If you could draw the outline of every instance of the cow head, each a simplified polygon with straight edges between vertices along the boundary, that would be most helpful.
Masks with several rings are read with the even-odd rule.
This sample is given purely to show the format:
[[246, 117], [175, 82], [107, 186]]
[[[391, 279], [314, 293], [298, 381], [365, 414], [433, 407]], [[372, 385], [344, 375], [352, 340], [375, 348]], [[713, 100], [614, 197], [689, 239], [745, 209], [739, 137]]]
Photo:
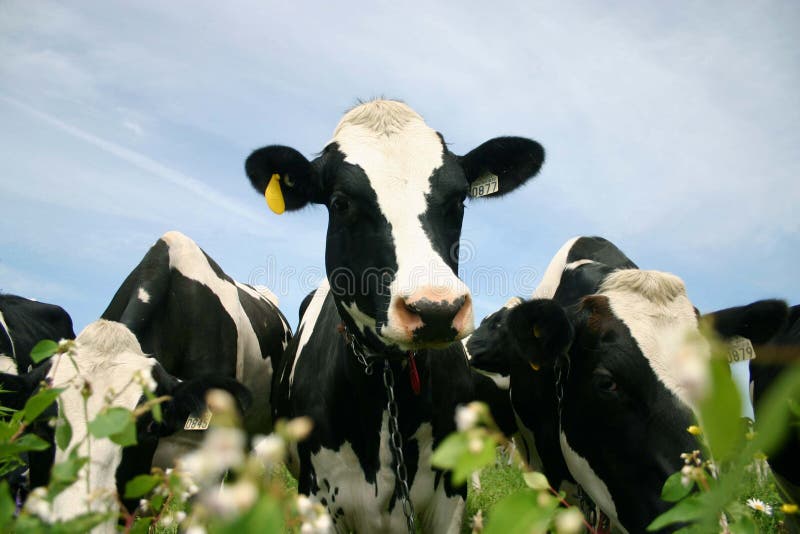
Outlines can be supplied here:
[[[656, 517], [672, 505], [659, 499], [665, 479], [683, 466], [679, 454], [700, 448], [686, 428], [694, 422], [693, 403], [705, 382], [706, 359], [711, 355], [708, 343], [699, 336], [699, 319], [680, 279], [667, 273], [632, 269], [616, 271], [606, 277], [596, 294], [583, 297], [577, 305], [564, 308], [553, 300], [529, 300], [510, 311], [504, 327], [517, 356], [531, 364], [531, 373], [543, 366], [554, 367], [560, 404], [561, 449], [571, 473], [604, 511], [629, 531], [642, 531]], [[776, 315], [786, 308], [771, 301], [754, 303], [718, 317], [716, 328], [725, 327], [728, 336], [748, 332], [760, 339], [768, 339], [782, 322]]]
[[[183, 429], [188, 415], [203, 411], [205, 404], [205, 393], [212, 388], [224, 389], [233, 394], [243, 411], [250, 402], [249, 390], [233, 379], [216, 376], [181, 382], [167, 373], [155, 360], [144, 355], [136, 338], [123, 324], [101, 320], [90, 324], [77, 336], [75, 352], [72, 360], [63, 355], [55, 355], [46, 377], [55, 387], [66, 387], [57, 400], [59, 407], [72, 426], [71, 440], [65, 450], [56, 449], [54, 459], [51, 451], [45, 456], [49, 461], [62, 462], [74, 450], [90, 459], [90, 470], [82, 469], [78, 481], [58, 495], [52, 505], [51, 519], [66, 519], [87, 511], [116, 509], [115, 490], [123, 496], [125, 483], [136, 475], [148, 473], [159, 438]], [[161, 404], [162, 422], [155, 421], [149, 412], [136, 420], [137, 444], [124, 448], [107, 438], [91, 438], [91, 448], [87, 447], [86, 432], [87, 427], [81, 391], [86, 383], [91, 392], [86, 405], [88, 421], [94, 420], [106, 404], [106, 397], [113, 397], [112, 405], [134, 410], [144, 400], [143, 383], [154, 389], [156, 396], [168, 395], [170, 399]], [[0, 377], [0, 383], [14, 384], [14, 392], [10, 396], [29, 396], [41, 382], [43, 366], [26, 377]], [[32, 475], [31, 486], [44, 485], [48, 480], [34, 480]], [[137, 503], [124, 501], [129, 510], [135, 510]], [[25, 404], [22, 398], [10, 403], [17, 405]]]
[[246, 161], [246, 171], [255, 189], [265, 194], [273, 211], [296, 210], [310, 203], [326, 205], [329, 215], [326, 249], [326, 271], [337, 306], [346, 323], [376, 349], [397, 348], [405, 350], [447, 344], [468, 334], [474, 326], [470, 290], [457, 278], [459, 240], [466, 197], [500, 196], [517, 188], [538, 172], [545, 156], [541, 145], [528, 139], [513, 137], [493, 138], [462, 157], [451, 153], [440, 134], [426, 125], [421, 116], [400, 101], [378, 100], [360, 105], [345, 114], [321, 154], [311, 162], [293, 148], [272, 145], [253, 152]]
[[692, 373], [699, 367], [685, 370], [676, 364], [675, 349], [688, 333], [698, 329], [698, 321], [681, 280], [670, 274], [632, 269], [619, 271], [608, 276], [597, 294], [585, 297], [576, 305], [565, 309], [553, 300], [531, 300], [510, 311], [506, 326], [509, 336], [516, 347], [515, 354], [527, 360], [534, 372], [543, 366], [555, 367], [556, 389], [560, 398], [560, 429], [562, 452], [571, 473], [606, 513], [630, 531], [641, 531], [669, 505], [660, 500], [661, 489], [666, 478], [682, 466], [680, 454], [698, 447], [686, 429], [692, 424], [691, 393], [702, 377]]

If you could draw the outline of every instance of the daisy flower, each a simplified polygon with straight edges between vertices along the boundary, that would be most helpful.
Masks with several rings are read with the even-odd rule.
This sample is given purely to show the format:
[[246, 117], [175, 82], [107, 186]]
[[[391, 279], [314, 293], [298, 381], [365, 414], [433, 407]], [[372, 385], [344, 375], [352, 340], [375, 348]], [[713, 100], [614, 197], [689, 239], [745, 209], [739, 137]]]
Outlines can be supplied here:
[[759, 499], [751, 498], [746, 501], [747, 505], [754, 510], [761, 512], [767, 515], [772, 515], [772, 507]]

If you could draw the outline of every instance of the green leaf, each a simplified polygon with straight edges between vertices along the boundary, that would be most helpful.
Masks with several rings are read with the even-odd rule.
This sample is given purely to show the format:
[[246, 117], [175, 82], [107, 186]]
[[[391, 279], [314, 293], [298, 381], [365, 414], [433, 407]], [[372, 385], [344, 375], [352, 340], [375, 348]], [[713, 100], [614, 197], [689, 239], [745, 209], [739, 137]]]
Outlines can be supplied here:
[[15, 502], [11, 495], [8, 483], [6, 480], [0, 481], [0, 531], [7, 532], [13, 529], [8, 528], [13, 518], [16, 508]]
[[777, 378], [756, 407], [756, 436], [752, 444], [753, 450], [763, 450], [768, 456], [776, 450], [786, 438], [790, 429], [790, 409], [789, 400], [797, 402], [800, 398], [800, 366], [790, 366]]
[[121, 407], [112, 407], [96, 416], [94, 420], [89, 423], [88, 427], [90, 432], [94, 437], [99, 438], [109, 437], [113, 435], [120, 434], [126, 431], [126, 427], [133, 423], [135, 424], [135, 419], [131, 411]]
[[65, 388], [42, 388], [34, 395], [28, 399], [22, 411], [24, 414], [23, 419], [26, 424], [30, 424], [32, 422], [55, 401], [57, 397]]
[[[163, 420], [162, 411], [160, 403], [156, 403], [152, 405], [151, 410], [154, 419], [157, 423], [161, 423]], [[143, 388], [144, 393], [148, 401], [153, 401], [156, 397], [154, 393], [145, 385]]]
[[726, 362], [720, 359], [714, 359], [711, 363], [711, 388], [710, 395], [700, 403], [700, 416], [704, 433], [716, 461], [725, 461], [731, 458], [737, 449], [737, 444], [743, 440], [743, 433], [741, 429], [741, 401], [736, 387], [732, 379], [729, 366]]
[[137, 434], [135, 420], [133, 420], [120, 432], [112, 435], [108, 438], [113, 442], [124, 447], [131, 446], [137, 444]]
[[467, 449], [458, 459], [455, 466], [452, 471], [452, 480], [455, 485], [460, 485], [464, 483], [468, 480], [472, 473], [494, 463], [496, 452], [496, 445], [494, 440], [489, 436], [470, 438], [469, 442], [480, 444], [480, 449], [473, 451]]
[[55, 431], [55, 440], [59, 449], [66, 450], [72, 438], [72, 428], [70, 423], [64, 414], [62, 409]]
[[457, 433], [452, 433], [436, 448], [431, 457], [431, 464], [436, 467], [443, 469], [452, 469], [456, 464], [458, 459], [467, 449], [467, 438], [465, 434]]
[[138, 475], [126, 483], [124, 497], [127, 498], [135, 498], [143, 496], [148, 493], [159, 484], [161, 478], [151, 475]]
[[58, 350], [58, 343], [51, 340], [41, 340], [32, 348], [30, 355], [34, 365], [52, 356]]
[[681, 483], [682, 473], [679, 471], [667, 478], [662, 489], [662, 493], [661, 496], [662, 500], [669, 502], [678, 502], [689, 494], [693, 488], [695, 483], [693, 480], [686, 486]]
[[701, 518], [706, 512], [706, 506], [698, 496], [690, 496], [656, 518], [647, 528], [648, 531], [655, 531], [677, 522], [690, 522]]
[[[528, 534], [532, 532], [545, 532], [556, 511], [556, 506], [540, 507], [537, 501], [537, 492], [526, 488], [503, 499], [496, 504], [488, 518], [483, 534]], [[557, 503], [554, 498], [550, 501]]]
[[78, 532], [88, 532], [97, 526], [107, 521], [112, 520], [116, 517], [116, 514], [110, 513], [103, 513], [95, 512], [83, 514], [66, 521], [53, 524], [50, 531], [55, 534], [72, 534]]
[[135, 521], [131, 528], [129, 532], [131, 534], [146, 534], [149, 532], [150, 526], [153, 520], [153, 517], [138, 517]]
[[729, 525], [730, 530], [731, 534], [756, 534], [757, 530], [756, 525], [752, 518], [748, 515], [744, 515], [737, 521]]
[[49, 443], [41, 438], [33, 434], [24, 434], [12, 443], [8, 443], [0, 444], [0, 457], [4, 457], [10, 455], [16, 455], [23, 452], [32, 451], [38, 451], [45, 450], [50, 447]]
[[160, 494], [156, 494], [151, 498], [150, 505], [153, 510], [157, 513], [161, 512], [162, 505], [164, 504], [165, 496]]
[[535, 490], [548, 490], [550, 487], [549, 481], [543, 473], [533, 471], [535, 472], [524, 472], [522, 475], [525, 482], [527, 486]]
[[267, 495], [263, 495], [255, 505], [247, 512], [232, 521], [218, 524], [213, 523], [209, 526], [208, 531], [220, 534], [240, 534], [243, 532], [286, 532], [283, 515], [279, 503]]

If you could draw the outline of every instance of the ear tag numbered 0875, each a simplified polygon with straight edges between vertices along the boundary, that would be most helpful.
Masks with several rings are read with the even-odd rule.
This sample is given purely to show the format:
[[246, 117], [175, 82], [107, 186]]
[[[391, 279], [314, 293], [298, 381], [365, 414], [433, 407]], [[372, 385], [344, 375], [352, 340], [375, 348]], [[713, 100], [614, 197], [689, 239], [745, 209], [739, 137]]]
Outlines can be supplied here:
[[279, 215], [285, 211], [285, 203], [280, 184], [280, 175], [276, 173], [273, 174], [265, 191], [265, 198], [268, 205], [273, 212]]
[[498, 176], [490, 172], [488, 172], [470, 184], [470, 197], [480, 197], [490, 195], [498, 192], [499, 188], [499, 183]]
[[205, 412], [199, 415], [195, 414], [190, 414], [186, 421], [184, 426], [184, 430], [204, 430], [208, 429], [213, 413], [208, 409], [206, 409]]
[[739, 336], [735, 336], [729, 339], [728, 363], [734, 363], [744, 361], [752, 360], [756, 358], [756, 354], [753, 348], [753, 345], [749, 339]]

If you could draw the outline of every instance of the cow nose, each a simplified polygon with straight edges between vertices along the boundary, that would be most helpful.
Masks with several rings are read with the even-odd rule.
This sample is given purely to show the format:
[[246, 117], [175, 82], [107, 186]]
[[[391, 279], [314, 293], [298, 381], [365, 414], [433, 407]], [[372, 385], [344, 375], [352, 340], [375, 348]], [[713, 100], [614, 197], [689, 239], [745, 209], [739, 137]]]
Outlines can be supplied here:
[[403, 323], [403, 329], [412, 334], [414, 342], [446, 343], [466, 335], [472, 330], [472, 302], [469, 294], [452, 295], [444, 294], [428, 290], [416, 292], [408, 297], [398, 298], [395, 302], [397, 318]]

